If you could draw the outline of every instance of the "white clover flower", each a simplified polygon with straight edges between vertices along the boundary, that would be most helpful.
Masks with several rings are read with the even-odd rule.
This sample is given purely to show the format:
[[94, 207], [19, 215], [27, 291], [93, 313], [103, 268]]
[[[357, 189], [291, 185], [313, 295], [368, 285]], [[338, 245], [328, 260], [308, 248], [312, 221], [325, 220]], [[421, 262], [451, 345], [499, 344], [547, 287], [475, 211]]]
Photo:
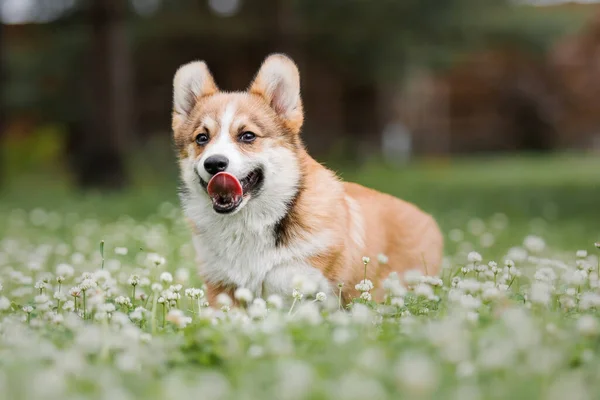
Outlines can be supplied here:
[[146, 287], [150, 285], [151, 284], [151, 280], [147, 277], [141, 277], [139, 282], [139, 286], [144, 287]]
[[203, 293], [205, 292], [200, 289], [194, 288], [189, 288], [185, 290], [185, 294], [186, 296], [191, 298], [192, 299], [196, 299], [203, 298], [205, 294]]
[[63, 323], [64, 322], [64, 318], [62, 314], [52, 314], [51, 321], [54, 324], [58, 325]]
[[360, 298], [367, 301], [371, 301], [372, 297], [370, 293], [366, 291], [362, 293], [361, 292]]
[[184, 283], [188, 282], [190, 277], [190, 273], [188, 269], [186, 268], [178, 268], [175, 274], [175, 280], [178, 282]]
[[404, 274], [404, 279], [405, 283], [409, 286], [414, 286], [419, 284], [423, 275], [421, 271], [417, 270], [407, 270]]
[[63, 276], [57, 276], [56, 279], [57, 283], [61, 284], [65, 281], [65, 277]]
[[137, 286], [139, 283], [140, 279], [138, 275], [134, 274], [130, 276], [128, 280], [128, 284], [132, 286]]
[[600, 294], [592, 292], [586, 292], [581, 295], [579, 304], [579, 308], [582, 310], [588, 310], [592, 308], [596, 308], [600, 307]]
[[123, 255], [123, 256], [128, 254], [128, 249], [125, 247], [116, 247], [114, 250], [115, 254], [119, 255]]
[[318, 292], [315, 297], [317, 301], [322, 302], [323, 302], [327, 299], [327, 295], [323, 292]]
[[300, 321], [307, 323], [309, 325], [317, 325], [322, 322], [322, 317], [319, 310], [318, 306], [311, 302], [307, 302], [300, 305], [294, 315], [294, 319]]
[[427, 356], [423, 354], [412, 353], [403, 355], [395, 366], [395, 376], [397, 381], [401, 383], [402, 387], [412, 393], [422, 395], [433, 392], [436, 389], [439, 382], [439, 374], [437, 364]]
[[303, 298], [303, 294], [296, 289], [293, 289], [292, 297], [296, 300], [299, 300]]
[[557, 277], [555, 271], [550, 267], [542, 267], [538, 269], [537, 269], [534, 276], [535, 279], [542, 282], [553, 283], [556, 279]]
[[594, 244], [596, 248], [600, 249], [600, 242], [598, 242], [594, 243]]
[[366, 280], [362, 280], [358, 283], [360, 284], [355, 285], [355, 289], [362, 292], [367, 292], [373, 289], [374, 287], [373, 283], [369, 280], [368, 279]]
[[26, 313], [30, 313], [34, 311], [32, 310], [34, 310], [32, 306], [28, 305], [26, 306], [25, 306], [21, 309]]
[[600, 326], [597, 319], [590, 315], [583, 315], [578, 318], [576, 326], [580, 334], [591, 337], [596, 336], [600, 333]]
[[534, 253], [538, 253], [544, 250], [545, 246], [545, 241], [541, 238], [537, 236], [532, 235], [528, 235], [524, 240], [523, 245], [529, 251]]
[[181, 298], [180, 294], [169, 289], [164, 291], [163, 290], [162, 296], [166, 298], [169, 301], [177, 301]]
[[515, 264], [513, 260], [511, 259], [506, 259], [504, 262], [505, 267], [506, 267], [510, 268], [515, 266]]
[[546, 306], [550, 303], [551, 299], [551, 292], [550, 288], [548, 284], [543, 282], [534, 282], [531, 287], [529, 293], [529, 298], [532, 303]]
[[114, 300], [116, 304], [123, 306], [131, 307], [132, 305], [132, 303], [129, 297], [125, 296], [119, 296]]
[[144, 318], [144, 309], [141, 307], [137, 307], [136, 309], [129, 314], [130, 318], [134, 321], [142, 321]]
[[576, 302], [574, 298], [569, 296], [561, 296], [559, 299], [559, 301], [562, 307], [566, 309], [574, 309], [576, 306]]
[[184, 312], [180, 310], [176, 309], [172, 309], [167, 313], [166, 320], [181, 329], [184, 328], [192, 321], [191, 317], [185, 316]]
[[493, 288], [487, 288], [483, 291], [482, 295], [482, 299], [486, 301], [492, 301], [500, 298], [502, 294], [500, 290], [495, 287], [491, 287]]
[[11, 304], [11, 302], [6, 297], [2, 296], [1, 298], [0, 296], [0, 311], [5, 311], [9, 309]]
[[67, 300], [67, 296], [63, 293], [58, 291], [54, 293], [53, 298], [59, 301], [63, 302]]
[[70, 289], [69, 294], [74, 297], [79, 297], [81, 294], [82, 290], [79, 286], [75, 286]]
[[71, 312], [74, 311], [75, 307], [75, 305], [73, 301], [71, 300], [69, 300], [65, 302], [62, 308], [63, 310]]
[[305, 275], [299, 274], [294, 276], [292, 279], [292, 287], [305, 294], [310, 295], [315, 293], [318, 289], [318, 284], [312, 279]]
[[466, 378], [470, 377], [474, 375], [476, 371], [476, 367], [471, 362], [467, 361], [464, 361], [457, 365], [456, 372], [456, 376], [459, 378]]
[[379, 253], [377, 257], [380, 264], [388, 264], [389, 260], [387, 256], [385, 254], [381, 253]]
[[478, 263], [482, 261], [482, 255], [477, 252], [473, 251], [469, 253], [468, 252], [467, 258], [468, 262], [473, 263]]
[[427, 284], [421, 283], [416, 286], [414, 290], [415, 295], [429, 299], [431, 299], [434, 297], [434, 293], [432, 288], [431, 286]]
[[62, 263], [64, 264], [59, 264], [56, 268], [56, 275], [60, 276], [64, 276], [65, 278], [69, 278], [73, 276], [74, 274], [74, 268], [70, 265], [66, 264]]
[[251, 302], [253, 298], [253, 294], [252, 293], [249, 289], [240, 287], [235, 290], [234, 294], [234, 298], [239, 301], [246, 303], [250, 303]]
[[79, 286], [81, 289], [81, 290], [85, 291], [97, 287], [97, 283], [95, 280], [91, 279], [84, 279]]
[[586, 276], [585, 271], [584, 271], [572, 269], [564, 272], [561, 278], [565, 283], [570, 285], [579, 286], [584, 284], [586, 280]]
[[217, 295], [216, 300], [217, 304], [221, 306], [231, 306], [232, 304], [232, 299], [225, 293], [221, 293]]
[[431, 276], [425, 276], [422, 278], [422, 282], [425, 283], [426, 283], [432, 286], [439, 287], [443, 286], [443, 281], [439, 277]]
[[37, 282], [36, 283], [34, 287], [35, 289], [40, 290], [45, 289], [47, 287], [47, 283], [44, 281], [41, 280]]
[[509, 274], [514, 277], [517, 277], [521, 276], [521, 271], [517, 268], [515, 266], [511, 266], [509, 269]]
[[151, 290], [156, 293], [161, 292], [163, 290], [163, 286], [159, 283], [153, 283], [151, 286]]
[[[248, 314], [251, 318], [256, 319], [261, 319], [266, 317], [267, 315], [267, 310], [266, 303], [261, 299], [255, 299], [252, 304], [248, 307]], [[256, 301], [259, 300], [261, 301]]]
[[392, 279], [388, 277], [383, 282], [383, 288], [393, 296], [398, 297], [404, 296], [406, 294], [407, 290], [402, 285], [400, 281], [396, 278], [397, 279]]
[[456, 287], [467, 293], [470, 293], [475, 294], [481, 291], [482, 287], [481, 283], [479, 281], [472, 279], [466, 279], [459, 282], [458, 282]]
[[469, 294], [466, 294], [460, 297], [460, 304], [462, 308], [470, 310], [475, 310], [481, 307], [482, 303], [480, 299]]
[[165, 297], [161, 296], [159, 296], [157, 300], [157, 303], [162, 304], [164, 304], [166, 301]]
[[158, 267], [164, 265], [166, 261], [165, 258], [156, 253], [149, 253], [147, 256], [147, 260], [150, 265], [156, 267]]
[[364, 256], [362, 257], [362, 261], [364, 264], [368, 264], [370, 262], [370, 258], [366, 256]]
[[184, 287], [180, 284], [174, 284], [176, 285], [171, 285], [169, 288], [169, 290], [179, 293], [182, 289]]
[[403, 298], [401, 297], [393, 297], [390, 302], [391, 302], [391, 305], [401, 308], [402, 307], [404, 307], [405, 303]]
[[281, 297], [277, 295], [273, 294], [274, 295], [270, 295], [267, 299], [267, 304], [273, 308], [276, 309], [281, 309], [283, 306], [283, 301]]
[[161, 273], [159, 280], [167, 284], [172, 282], [173, 280], [173, 279], [172, 275], [168, 272], [165, 272]]
[[576, 257], [579, 258], [586, 258], [588, 254], [586, 250], [578, 250], [576, 253]]

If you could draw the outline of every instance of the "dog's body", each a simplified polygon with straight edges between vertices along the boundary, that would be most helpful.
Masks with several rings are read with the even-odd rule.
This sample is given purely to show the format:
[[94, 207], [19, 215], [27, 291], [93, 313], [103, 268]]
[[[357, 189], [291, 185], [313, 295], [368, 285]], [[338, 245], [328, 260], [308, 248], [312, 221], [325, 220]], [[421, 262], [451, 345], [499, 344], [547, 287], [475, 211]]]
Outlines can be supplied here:
[[[179, 68], [174, 80], [173, 130], [179, 153], [183, 183], [182, 200], [186, 215], [191, 223], [202, 275], [209, 289], [209, 302], [222, 292], [232, 295], [235, 289], [243, 287], [264, 298], [271, 294], [291, 296], [294, 276], [304, 275], [329, 294], [337, 292], [337, 283], [344, 283], [344, 300], [358, 295], [353, 286], [364, 278], [362, 256], [371, 257], [366, 276], [376, 285], [391, 272], [416, 269], [436, 274], [441, 262], [443, 239], [436, 222], [428, 215], [409, 203], [355, 184], [342, 182], [329, 170], [319, 164], [308, 155], [299, 136], [303, 118], [298, 71], [294, 63], [282, 54], [268, 57], [248, 92], [229, 93], [219, 92], [205, 64], [199, 61]], [[240, 197], [226, 182], [215, 192], [211, 191], [212, 177], [222, 174], [235, 175], [243, 193]], [[378, 254], [385, 254], [390, 262], [378, 261]], [[383, 292], [375, 290], [375, 299], [381, 299]]]

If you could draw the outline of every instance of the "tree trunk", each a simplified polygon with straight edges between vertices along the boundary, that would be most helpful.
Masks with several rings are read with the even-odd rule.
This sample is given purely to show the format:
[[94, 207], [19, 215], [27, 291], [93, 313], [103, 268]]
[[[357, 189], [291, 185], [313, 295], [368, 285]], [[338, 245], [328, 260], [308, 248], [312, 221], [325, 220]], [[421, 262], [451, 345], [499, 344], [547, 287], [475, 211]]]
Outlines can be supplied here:
[[5, 56], [4, 33], [4, 26], [0, 21], [0, 185], [2, 185], [4, 181], [4, 162], [3, 153], [1, 149], [3, 148], [2, 143], [5, 134], [5, 130], [7, 127], [6, 117], [7, 119], [7, 113], [5, 109], [5, 73], [4, 62], [6, 55]]
[[343, 97], [344, 111], [344, 134], [346, 138], [346, 144], [345, 148], [346, 152], [346, 162], [355, 163], [360, 163], [366, 160], [374, 151], [379, 151], [383, 126], [380, 107], [380, 93], [376, 84], [369, 82], [358, 82], [355, 77], [350, 77], [344, 81], [344, 93]]
[[127, 1], [93, 0], [88, 11], [89, 23], [91, 27], [91, 42], [89, 59], [89, 80], [87, 97], [88, 109], [87, 122], [82, 127], [78, 124], [72, 125], [71, 132], [74, 156], [74, 170], [79, 186], [83, 188], [112, 189], [121, 189], [128, 183], [124, 157], [129, 147], [133, 132], [132, 97], [133, 91], [131, 57], [126, 28]]

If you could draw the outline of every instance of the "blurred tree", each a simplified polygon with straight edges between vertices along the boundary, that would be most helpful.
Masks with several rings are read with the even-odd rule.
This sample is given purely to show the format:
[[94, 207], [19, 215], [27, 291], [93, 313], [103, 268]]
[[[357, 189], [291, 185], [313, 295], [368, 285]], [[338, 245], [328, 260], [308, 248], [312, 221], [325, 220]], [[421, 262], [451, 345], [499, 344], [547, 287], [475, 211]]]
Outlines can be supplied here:
[[0, 186], [3, 182], [4, 175], [4, 162], [2, 148], [2, 143], [6, 126], [5, 98], [5, 75], [4, 60], [5, 56], [4, 51], [4, 42], [3, 38], [4, 24], [0, 23]]
[[389, 99], [386, 89], [397, 89], [407, 68], [418, 66], [434, 70], [448, 67], [474, 49], [495, 45], [515, 47], [526, 47], [527, 51], [536, 50], [542, 52], [556, 37], [565, 31], [565, 20], [547, 19], [540, 23], [539, 14], [525, 13], [522, 7], [515, 7], [512, 0], [381, 0], [377, 1], [361, 0], [295, 0], [295, 6], [302, 19], [308, 39], [306, 44], [317, 57], [328, 61], [333, 68], [338, 71], [344, 90], [344, 130], [348, 139], [346, 153], [351, 159], [357, 160], [365, 151], [365, 144], [377, 149], [386, 118], [386, 109]]
[[133, 132], [133, 120], [132, 109], [133, 105], [132, 64], [126, 25], [128, 7], [127, 2], [108, 0], [89, 0], [85, 14], [89, 23], [91, 40], [88, 62], [90, 77], [88, 88], [87, 99], [89, 106], [87, 113], [87, 121], [78, 121], [71, 124], [70, 128], [73, 171], [80, 186], [86, 188], [118, 189], [124, 187], [128, 181], [126, 172], [124, 156], [130, 144]]

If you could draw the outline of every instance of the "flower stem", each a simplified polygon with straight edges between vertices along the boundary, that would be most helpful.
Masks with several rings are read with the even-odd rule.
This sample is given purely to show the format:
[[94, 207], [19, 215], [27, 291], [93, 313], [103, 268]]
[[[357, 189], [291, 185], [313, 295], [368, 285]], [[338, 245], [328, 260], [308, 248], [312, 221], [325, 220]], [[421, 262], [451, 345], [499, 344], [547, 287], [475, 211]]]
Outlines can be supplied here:
[[297, 301], [297, 299], [295, 296], [292, 304], [288, 313], [288, 315], [292, 315], [291, 314]]
[[85, 321], [86, 317], [86, 290], [83, 290], [83, 318]]
[[152, 309], [151, 314], [151, 320], [152, 334], [154, 335], [156, 332], [156, 324], [157, 326], [156, 319], [156, 310], [158, 302], [158, 296], [156, 292], [153, 295]]

